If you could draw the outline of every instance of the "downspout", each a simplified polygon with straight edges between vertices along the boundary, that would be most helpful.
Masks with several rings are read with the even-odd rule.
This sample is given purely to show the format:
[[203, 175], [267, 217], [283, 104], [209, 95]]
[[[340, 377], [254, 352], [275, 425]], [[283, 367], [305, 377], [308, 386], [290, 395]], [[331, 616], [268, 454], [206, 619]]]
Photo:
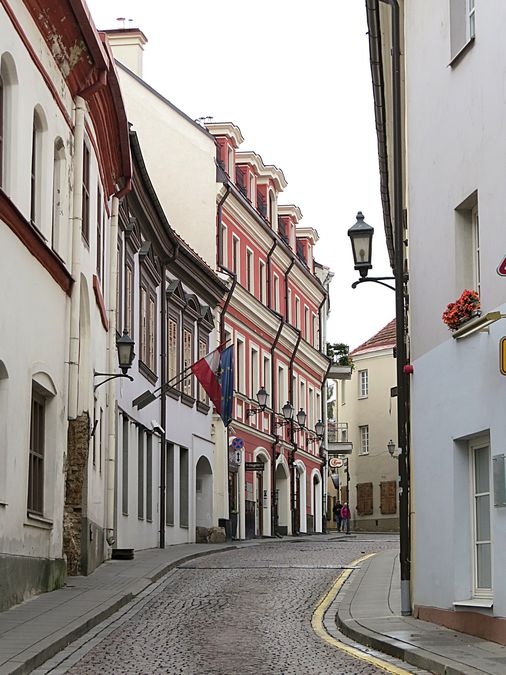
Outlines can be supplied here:
[[160, 408], [160, 422], [162, 430], [160, 444], [160, 485], [159, 540], [159, 549], [165, 549], [165, 526], [166, 504], [166, 396], [167, 368], [167, 325], [166, 306], [167, 302], [166, 293], [166, 274], [168, 266], [176, 260], [179, 254], [179, 243], [176, 239], [174, 250], [171, 256], [162, 262], [161, 301], [161, 368], [160, 381], [161, 385]]
[[[291, 507], [292, 529], [292, 535], [295, 535], [296, 531], [295, 492], [295, 474], [296, 468], [295, 463], [295, 454], [297, 446], [294, 442], [294, 424], [293, 419], [290, 423], [290, 441], [292, 446], [291, 467]], [[293, 367], [295, 359], [302, 337], [302, 331], [299, 329], [295, 329], [298, 333], [297, 339], [289, 364], [289, 399], [292, 403], [294, 399], [293, 382]], [[298, 411], [294, 411], [295, 416]]]
[[327, 466], [327, 462], [326, 451], [328, 434], [327, 425], [327, 398], [326, 394], [327, 384], [327, 380], [332, 363], [329, 359], [329, 363], [321, 387], [321, 401], [322, 409], [320, 418], [324, 424], [324, 430], [323, 445], [320, 446], [320, 456], [322, 460], [321, 468], [322, 490], [322, 533], [326, 533], [326, 498], [327, 476], [328, 471]]
[[394, 265], [396, 308], [396, 360], [398, 399], [399, 497], [400, 559], [401, 577], [401, 615], [411, 615], [410, 581], [411, 577], [409, 503], [409, 439], [407, 433], [409, 384], [404, 369], [406, 362], [405, 278], [404, 267], [403, 172], [401, 80], [400, 10], [397, 0], [382, 0], [391, 7], [392, 25], [392, 95], [394, 211]]
[[220, 316], [220, 344], [224, 342], [225, 338], [225, 322], [226, 312], [231, 301], [235, 288], [237, 284], [237, 275], [233, 272], [229, 270], [224, 266], [220, 265], [220, 269], [230, 276], [232, 279], [232, 283], [228, 292], [227, 297], [223, 306]]
[[276, 449], [279, 443], [279, 436], [276, 430], [276, 410], [279, 406], [279, 402], [278, 398], [279, 388], [278, 383], [275, 377], [275, 366], [274, 353], [280, 337], [285, 322], [283, 317], [279, 315], [280, 323], [275, 338], [270, 348], [271, 362], [272, 407], [271, 418], [271, 434], [274, 438], [272, 445], [271, 478], [271, 537], [276, 536], [277, 514], [276, 489]]
[[277, 239], [274, 239], [273, 244], [267, 255], [266, 262], [266, 272], [267, 294], [267, 305], [270, 310], [273, 306], [272, 296], [271, 265], [271, 258], [274, 251], [278, 243]]
[[74, 281], [71, 298], [70, 319], [69, 366], [68, 418], [72, 420], [77, 418], [78, 400], [79, 333], [80, 297], [81, 282], [80, 278], [81, 272], [81, 261], [80, 257], [81, 247], [82, 215], [82, 192], [83, 170], [83, 152], [86, 106], [84, 99], [76, 95], [75, 104], [74, 147], [73, 168], [74, 189], [71, 221], [72, 233], [72, 254], [71, 271]]

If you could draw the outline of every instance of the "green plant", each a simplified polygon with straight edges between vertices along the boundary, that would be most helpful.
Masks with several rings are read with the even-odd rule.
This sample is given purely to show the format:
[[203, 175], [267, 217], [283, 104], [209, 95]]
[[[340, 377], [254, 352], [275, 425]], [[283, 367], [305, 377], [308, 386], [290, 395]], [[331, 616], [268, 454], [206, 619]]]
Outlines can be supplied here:
[[343, 366], [350, 366], [352, 369], [354, 366], [352, 360], [349, 354], [349, 346], [344, 343], [327, 343], [327, 355], [332, 361], [338, 365]]

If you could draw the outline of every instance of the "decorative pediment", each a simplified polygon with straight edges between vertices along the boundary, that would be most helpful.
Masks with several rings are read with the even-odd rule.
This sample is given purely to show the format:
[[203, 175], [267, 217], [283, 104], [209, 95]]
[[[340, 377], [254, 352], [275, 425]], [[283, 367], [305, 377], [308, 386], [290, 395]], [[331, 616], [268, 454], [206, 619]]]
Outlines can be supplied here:
[[196, 295], [187, 293], [185, 294], [186, 300], [186, 309], [195, 314], [198, 319], [201, 315], [201, 306], [199, 301]]
[[167, 285], [166, 294], [168, 299], [169, 299], [176, 304], [182, 306], [186, 305], [186, 295], [183, 288], [181, 281], [177, 279], [171, 280], [169, 278]]
[[201, 318], [202, 324], [206, 325], [211, 330], [214, 326], [214, 318], [210, 307], [206, 305], [202, 305], [200, 309], [201, 314]]

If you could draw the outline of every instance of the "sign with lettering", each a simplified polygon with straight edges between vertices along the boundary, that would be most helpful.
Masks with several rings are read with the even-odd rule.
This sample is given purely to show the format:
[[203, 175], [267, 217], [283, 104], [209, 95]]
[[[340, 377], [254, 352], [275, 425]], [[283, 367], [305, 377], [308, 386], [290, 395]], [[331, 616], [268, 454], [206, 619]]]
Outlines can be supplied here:
[[506, 276], [506, 257], [505, 255], [497, 268], [497, 271], [498, 275], [502, 276]]
[[329, 460], [329, 464], [330, 468], [335, 469], [339, 468], [343, 466], [344, 462], [343, 460], [337, 457], [331, 457]]
[[256, 462], [245, 462], [245, 471], [264, 471], [264, 463], [260, 461]]

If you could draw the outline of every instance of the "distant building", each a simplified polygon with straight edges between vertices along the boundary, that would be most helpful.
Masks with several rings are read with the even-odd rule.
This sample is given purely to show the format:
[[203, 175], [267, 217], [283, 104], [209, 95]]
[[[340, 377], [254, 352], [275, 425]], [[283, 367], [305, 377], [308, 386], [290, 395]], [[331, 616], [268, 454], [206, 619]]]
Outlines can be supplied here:
[[[397, 431], [396, 398], [391, 395], [395, 393], [396, 370], [393, 352], [395, 345], [395, 320], [393, 320], [375, 335], [350, 353], [354, 368], [350, 380], [342, 380], [337, 386], [338, 429], [347, 430], [347, 438], [353, 445], [353, 453], [348, 456], [349, 488], [349, 502], [352, 515], [352, 528], [356, 530], [377, 531], [398, 530], [397, 478], [398, 472], [397, 461], [390, 454], [387, 447], [389, 441], [396, 438]], [[345, 499], [347, 480], [345, 469], [340, 469], [341, 500]]]

